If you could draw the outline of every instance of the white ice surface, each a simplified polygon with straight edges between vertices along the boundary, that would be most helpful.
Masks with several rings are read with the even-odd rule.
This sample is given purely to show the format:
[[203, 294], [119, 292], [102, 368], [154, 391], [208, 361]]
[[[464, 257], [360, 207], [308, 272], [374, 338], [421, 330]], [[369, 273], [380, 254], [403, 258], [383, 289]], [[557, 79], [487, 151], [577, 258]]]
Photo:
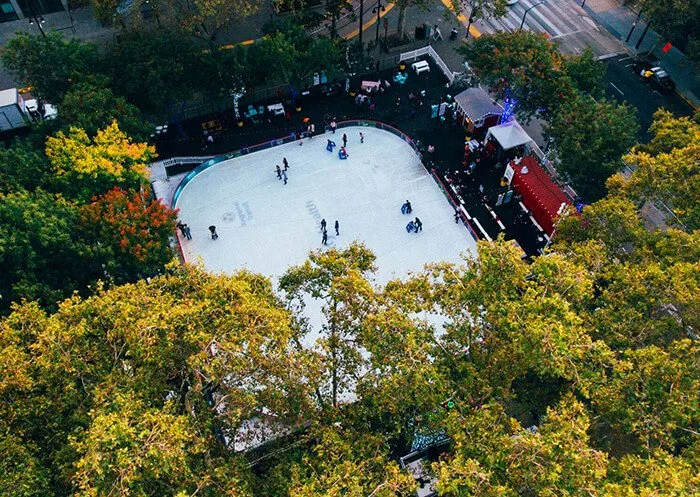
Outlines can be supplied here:
[[[322, 248], [320, 221], [325, 218], [328, 228], [328, 247], [343, 247], [355, 240], [360, 240], [377, 255], [375, 282], [381, 285], [394, 278], [405, 278], [409, 273], [420, 271], [426, 263], [442, 261], [462, 262], [460, 255], [476, 256], [476, 244], [462, 224], [454, 223], [454, 211], [411, 147], [400, 138], [386, 131], [364, 127], [350, 127], [302, 141], [282, 145], [219, 163], [200, 173], [183, 190], [178, 200], [179, 218], [191, 227], [193, 239], [189, 241], [180, 238], [187, 262], [201, 262], [209, 271], [230, 273], [242, 267], [277, 279], [289, 266], [303, 263], [311, 250]], [[340, 147], [344, 132], [348, 137], [348, 160], [339, 160], [336, 147], [333, 153], [325, 151], [328, 137]], [[288, 185], [277, 179], [275, 165], [282, 167], [283, 156], [289, 161]], [[407, 234], [406, 223], [417, 216], [423, 223], [423, 232]], [[409, 199], [413, 208], [413, 215], [402, 215], [400, 206]], [[208, 229], [209, 225], [216, 225], [219, 238], [212, 241]], [[340, 222], [340, 236], [336, 236], [333, 226], [336, 219]], [[360, 144], [359, 131], [365, 134], [364, 144]]]

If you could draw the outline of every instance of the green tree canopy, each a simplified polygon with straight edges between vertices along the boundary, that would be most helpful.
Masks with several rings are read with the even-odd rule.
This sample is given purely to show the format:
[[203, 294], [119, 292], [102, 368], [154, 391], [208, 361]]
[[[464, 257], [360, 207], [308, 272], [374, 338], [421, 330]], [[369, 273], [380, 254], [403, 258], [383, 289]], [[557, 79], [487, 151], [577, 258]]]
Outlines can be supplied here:
[[605, 181], [622, 167], [622, 157], [636, 141], [639, 126], [634, 109], [627, 105], [601, 100], [596, 101], [590, 97], [579, 97], [566, 105], [561, 106], [545, 127], [545, 133], [549, 139], [553, 139], [558, 159], [557, 170], [570, 182], [580, 195], [589, 200], [597, 200], [605, 196]]
[[73, 82], [83, 81], [99, 71], [99, 59], [96, 47], [92, 44], [81, 42], [75, 39], [66, 40], [63, 35], [55, 31], [47, 33], [46, 37], [35, 36], [19, 31], [2, 50], [2, 63], [15, 78], [30, 87], [44, 101], [56, 104], [60, 102]]

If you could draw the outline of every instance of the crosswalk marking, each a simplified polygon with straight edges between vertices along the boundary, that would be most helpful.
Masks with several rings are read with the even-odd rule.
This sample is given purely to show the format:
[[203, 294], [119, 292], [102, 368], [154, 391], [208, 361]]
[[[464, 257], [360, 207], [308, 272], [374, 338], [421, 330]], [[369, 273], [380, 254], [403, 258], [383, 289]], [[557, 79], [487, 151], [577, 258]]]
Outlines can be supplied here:
[[509, 7], [505, 17], [477, 21], [476, 25], [482, 33], [492, 33], [500, 31], [518, 31], [526, 10], [531, 8], [527, 15], [523, 29], [547, 34], [550, 38], [560, 38], [580, 31], [587, 28], [583, 19], [585, 14], [575, 0], [552, 0], [532, 8], [539, 0], [521, 0], [514, 5]]

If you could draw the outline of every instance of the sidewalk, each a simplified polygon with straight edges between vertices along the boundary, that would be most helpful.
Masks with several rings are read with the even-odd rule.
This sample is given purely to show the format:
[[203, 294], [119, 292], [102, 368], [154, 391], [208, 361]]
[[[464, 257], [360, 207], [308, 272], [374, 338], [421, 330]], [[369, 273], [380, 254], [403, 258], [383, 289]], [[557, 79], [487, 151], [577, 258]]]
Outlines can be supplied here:
[[647, 24], [642, 16], [628, 42], [624, 42], [638, 15], [614, 0], [587, 0], [583, 9], [592, 17], [625, 45], [627, 49], [634, 53], [642, 54], [650, 51], [661, 61], [664, 68], [671, 76], [676, 84], [677, 92], [692, 106], [696, 109], [700, 108], [700, 83], [691, 63], [684, 54], [674, 47], [666, 55], [660, 50], [666, 41], [650, 28], [638, 50], [634, 48], [641, 36]]

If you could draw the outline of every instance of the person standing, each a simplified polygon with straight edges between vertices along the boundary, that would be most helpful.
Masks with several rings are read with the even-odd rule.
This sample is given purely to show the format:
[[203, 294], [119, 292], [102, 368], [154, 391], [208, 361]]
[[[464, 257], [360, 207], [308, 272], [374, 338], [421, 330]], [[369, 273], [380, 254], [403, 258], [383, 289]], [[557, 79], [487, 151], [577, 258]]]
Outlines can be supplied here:
[[284, 182], [284, 185], [286, 185], [288, 180], [287, 174], [284, 170], [283, 172], [282, 170], [281, 175]]
[[335, 222], [334, 229], [335, 227], [336, 236], [339, 236], [339, 222], [337, 219]]
[[327, 241], [328, 237], [327, 232], [324, 228], [322, 236], [322, 243], [323, 245], [327, 245]]
[[360, 139], [360, 143], [364, 143], [364, 134], [361, 132], [359, 132]]
[[454, 220], [455, 218], [455, 223], [457, 224], [459, 223], [459, 219], [460, 215], [458, 210], [456, 209], [455, 208]]
[[282, 179], [281, 172], [282, 174], [282, 172], [279, 165], [276, 165], [276, 172], [278, 179]]
[[208, 228], [211, 233], [211, 237], [213, 241], [214, 240], [218, 239], [218, 235], [216, 231], [216, 227], [213, 225], [212, 225]]
[[325, 218], [321, 220], [321, 225], [322, 231], [326, 231], [326, 228], [327, 224]]
[[284, 169], [286, 172], [289, 168], [288, 162], [286, 158], [286, 156], [283, 160]]
[[410, 201], [407, 200], [405, 204], [406, 208], [406, 214], [411, 214], [412, 212], [412, 207]]
[[184, 224], [184, 232], [183, 232], [187, 240], [191, 240], [192, 238], [191, 231], [190, 227], [186, 224]]
[[347, 135], [345, 134], [344, 133], [342, 138], [343, 144], [344, 149], [346, 146], [347, 148]]
[[330, 128], [333, 134], [335, 134], [337, 126], [335, 119], [333, 119], [330, 124]]
[[415, 228], [415, 232], [422, 231], [422, 228], [423, 224], [419, 218], [417, 216], [414, 221]]
[[178, 221], [176, 225], [177, 228], [179, 229], [183, 236], [187, 236], [185, 234], [185, 224], [182, 223], [182, 221]]

